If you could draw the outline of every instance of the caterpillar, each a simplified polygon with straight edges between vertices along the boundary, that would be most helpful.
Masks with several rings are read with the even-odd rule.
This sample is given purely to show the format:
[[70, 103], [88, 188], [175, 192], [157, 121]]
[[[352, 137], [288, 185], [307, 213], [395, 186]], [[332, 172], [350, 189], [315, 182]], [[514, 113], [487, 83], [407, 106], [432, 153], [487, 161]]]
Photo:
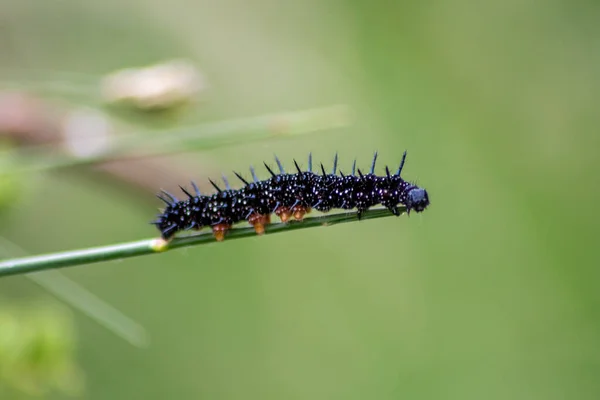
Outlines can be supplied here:
[[265, 226], [271, 222], [271, 214], [274, 213], [282, 222], [286, 222], [292, 218], [300, 220], [313, 209], [322, 212], [327, 212], [333, 209], [356, 209], [358, 220], [370, 207], [380, 204], [396, 216], [400, 215], [398, 204], [405, 206], [408, 213], [424, 211], [430, 203], [428, 194], [426, 190], [404, 180], [401, 175], [406, 159], [406, 150], [396, 172], [392, 175], [387, 165], [383, 176], [374, 175], [378, 153], [375, 152], [369, 173], [365, 174], [356, 167], [356, 159], [352, 166], [351, 174], [346, 175], [340, 170], [338, 175], [338, 154], [334, 157], [332, 173], [328, 174], [321, 162], [319, 174], [312, 171], [312, 154], [309, 154], [307, 170], [303, 171], [294, 159], [295, 173], [286, 173], [280, 159], [274, 156], [280, 173], [275, 173], [267, 163], [263, 163], [271, 177], [265, 180], [259, 180], [253, 167], [249, 167], [253, 179], [249, 182], [238, 172], [233, 173], [245, 185], [239, 189], [232, 189], [226, 177], [222, 177], [226, 189], [218, 186], [213, 180], [208, 179], [217, 192], [210, 195], [203, 195], [195, 183], [191, 182], [193, 193], [180, 186], [187, 199], [179, 200], [173, 195], [165, 191], [156, 196], [167, 205], [153, 223], [160, 232], [162, 239], [169, 241], [179, 232], [192, 229], [199, 230], [205, 227], [211, 227], [216, 241], [224, 240], [226, 233], [236, 223], [246, 221], [251, 224], [259, 236], [265, 232]]

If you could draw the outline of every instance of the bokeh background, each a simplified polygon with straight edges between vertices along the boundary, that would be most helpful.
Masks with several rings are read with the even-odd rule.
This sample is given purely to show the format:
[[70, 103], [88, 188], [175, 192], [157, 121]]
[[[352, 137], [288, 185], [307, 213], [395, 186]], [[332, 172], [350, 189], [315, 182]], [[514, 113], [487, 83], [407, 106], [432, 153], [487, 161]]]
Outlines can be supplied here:
[[[65, 269], [61, 272], [140, 323], [152, 338], [148, 348], [135, 348], [75, 309], [58, 329], [73, 333], [66, 347], [79, 373], [66, 376], [84, 385], [71, 396], [89, 399], [597, 399], [600, 395], [600, 307], [597, 203], [599, 199], [600, 10], [597, 2], [567, 0], [482, 2], [463, 0], [412, 2], [344, 1], [268, 1], [105, 0], [100, 2], [3, 0], [0, 21], [0, 76], [5, 90], [23, 89], [64, 110], [84, 105], [104, 111], [115, 123], [156, 129], [345, 103], [352, 111], [352, 123], [341, 129], [135, 161], [105, 169], [87, 166], [4, 176], [0, 236], [33, 254], [117, 243], [156, 236], [150, 221], [160, 206], [152, 191], [196, 179], [206, 189], [206, 179], [280, 156], [287, 166], [311, 152], [328, 166], [336, 150], [346, 171], [355, 157], [366, 168], [374, 151], [379, 149], [381, 162], [396, 165], [405, 149], [409, 152], [404, 175], [428, 189], [432, 204], [424, 214], [367, 221], [194, 247], [157, 255]], [[201, 101], [175, 114], [142, 116], [101, 106], [92, 92], [80, 91], [81, 84], [119, 69], [156, 63], [173, 58], [191, 59], [208, 82]], [[23, 276], [0, 279], [0, 304], [4, 309], [64, 306], [56, 297]], [[30, 380], [45, 379], [45, 372], [22, 371], [29, 383], [13, 385], [19, 374], [4, 378], [2, 398], [30, 398]], [[40, 394], [51, 399], [65, 398], [69, 393], [59, 387]], [[120, 176], [115, 171], [135, 171], [152, 170], [151, 174]], [[0, 320], [0, 336], [10, 325]], [[26, 313], [15, 310], [14, 320]]]

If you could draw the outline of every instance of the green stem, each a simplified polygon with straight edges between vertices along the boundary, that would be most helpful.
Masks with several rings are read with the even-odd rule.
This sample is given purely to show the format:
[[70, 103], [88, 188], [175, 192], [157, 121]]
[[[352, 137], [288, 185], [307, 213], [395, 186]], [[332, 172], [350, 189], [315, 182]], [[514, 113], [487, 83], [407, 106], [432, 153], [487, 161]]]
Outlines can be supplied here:
[[[0, 261], [0, 277], [72, 266], [126, 258], [162, 252], [173, 249], [215, 242], [212, 232], [175, 238], [168, 245], [160, 239], [148, 239], [139, 241], [79, 250], [62, 252]], [[266, 227], [266, 234], [338, 224], [357, 221], [356, 211], [351, 213], [329, 214], [305, 219], [301, 221], [290, 221], [286, 223], [271, 224]], [[247, 237], [256, 236], [255, 230], [251, 227], [231, 229], [227, 234], [226, 240], [238, 239]], [[373, 209], [362, 215], [362, 220], [375, 219], [393, 215], [386, 209]], [[406, 213], [406, 208], [400, 208], [400, 213]]]

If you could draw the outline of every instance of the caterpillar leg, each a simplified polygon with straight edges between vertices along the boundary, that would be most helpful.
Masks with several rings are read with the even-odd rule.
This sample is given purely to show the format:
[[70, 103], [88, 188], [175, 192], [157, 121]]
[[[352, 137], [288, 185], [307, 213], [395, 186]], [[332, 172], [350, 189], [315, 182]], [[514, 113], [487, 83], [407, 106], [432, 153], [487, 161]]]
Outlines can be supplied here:
[[227, 224], [218, 224], [212, 226], [213, 234], [216, 240], [220, 242], [223, 241], [227, 232], [231, 227], [231, 225]]
[[293, 215], [296, 220], [302, 220], [305, 214], [306, 214], [310, 213], [311, 209], [310, 207], [301, 206], [297, 205], [299, 206], [294, 206], [291, 211]]
[[287, 222], [290, 218], [292, 215], [292, 211], [287, 207], [279, 207], [275, 210], [275, 214], [279, 217], [282, 222]]
[[248, 222], [254, 227], [255, 231], [258, 235], [260, 235], [264, 234], [265, 230], [265, 225], [271, 224], [270, 223], [270, 215], [264, 215], [256, 213], [252, 213], [248, 218]]

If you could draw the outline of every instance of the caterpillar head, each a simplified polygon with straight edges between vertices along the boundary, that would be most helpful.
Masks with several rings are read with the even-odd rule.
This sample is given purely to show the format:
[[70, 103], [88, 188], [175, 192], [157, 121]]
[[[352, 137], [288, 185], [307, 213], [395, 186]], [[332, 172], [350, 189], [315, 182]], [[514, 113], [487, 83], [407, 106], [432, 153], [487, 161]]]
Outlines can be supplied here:
[[409, 191], [406, 196], [406, 205], [407, 211], [409, 214], [411, 210], [415, 210], [416, 212], [420, 212], [424, 211], [429, 204], [430, 204], [428, 194], [426, 190], [418, 187], [415, 187]]

